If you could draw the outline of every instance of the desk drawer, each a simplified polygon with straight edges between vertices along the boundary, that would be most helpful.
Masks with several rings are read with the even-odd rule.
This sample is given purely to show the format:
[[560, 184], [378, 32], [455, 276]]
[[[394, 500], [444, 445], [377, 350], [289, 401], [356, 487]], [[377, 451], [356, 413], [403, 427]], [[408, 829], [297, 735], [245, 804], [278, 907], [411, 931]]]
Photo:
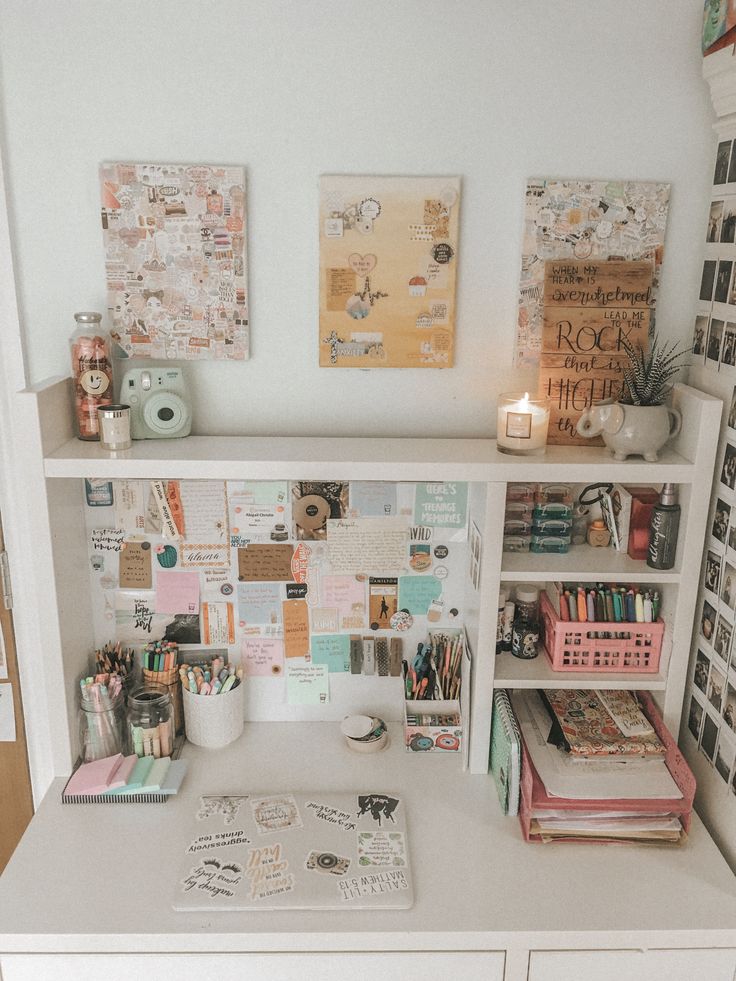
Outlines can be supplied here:
[[530, 956], [528, 981], [638, 981], [733, 981], [736, 968], [736, 949], [670, 949], [641, 951], [627, 950], [597, 951], [533, 951]]
[[134, 978], [175, 979], [179, 981], [269, 981], [303, 981], [317, 977], [322, 981], [343, 981], [347, 978], [376, 979], [383, 981], [425, 981], [429, 978], [461, 978], [465, 981], [503, 981], [505, 956], [503, 952], [465, 952], [296, 953], [172, 954], [104, 954], [10, 955], [1, 957], [2, 981], [130, 981]]

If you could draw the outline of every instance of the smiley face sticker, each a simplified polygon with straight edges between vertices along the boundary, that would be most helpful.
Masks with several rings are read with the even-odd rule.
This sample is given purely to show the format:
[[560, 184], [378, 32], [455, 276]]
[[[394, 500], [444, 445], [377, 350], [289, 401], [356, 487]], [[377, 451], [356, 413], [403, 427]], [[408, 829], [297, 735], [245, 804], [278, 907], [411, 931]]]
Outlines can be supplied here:
[[87, 395], [97, 396], [104, 394], [109, 387], [110, 381], [106, 373], [96, 370], [88, 370], [83, 372], [79, 378], [79, 385]]

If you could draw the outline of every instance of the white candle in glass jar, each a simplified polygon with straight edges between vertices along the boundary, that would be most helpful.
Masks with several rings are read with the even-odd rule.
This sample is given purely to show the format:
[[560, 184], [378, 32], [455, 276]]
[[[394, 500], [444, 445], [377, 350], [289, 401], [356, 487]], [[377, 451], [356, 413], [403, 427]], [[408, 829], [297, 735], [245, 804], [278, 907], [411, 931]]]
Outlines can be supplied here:
[[515, 454], [541, 454], [545, 452], [547, 440], [550, 413], [548, 401], [543, 398], [529, 399], [529, 393], [506, 393], [499, 396], [497, 419], [497, 446], [500, 452]]

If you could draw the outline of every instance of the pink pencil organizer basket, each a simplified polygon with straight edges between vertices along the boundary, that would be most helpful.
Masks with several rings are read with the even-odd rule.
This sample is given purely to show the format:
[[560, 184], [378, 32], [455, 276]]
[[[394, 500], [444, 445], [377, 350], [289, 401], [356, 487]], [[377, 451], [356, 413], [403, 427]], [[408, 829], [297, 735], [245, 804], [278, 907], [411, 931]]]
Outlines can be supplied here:
[[[540, 595], [540, 609], [542, 636], [546, 653], [554, 671], [567, 672], [581, 672], [656, 673], [659, 668], [665, 624], [661, 619], [651, 623], [609, 622], [584, 622], [562, 621], [555, 612], [546, 594]], [[608, 638], [597, 636], [608, 634]]]

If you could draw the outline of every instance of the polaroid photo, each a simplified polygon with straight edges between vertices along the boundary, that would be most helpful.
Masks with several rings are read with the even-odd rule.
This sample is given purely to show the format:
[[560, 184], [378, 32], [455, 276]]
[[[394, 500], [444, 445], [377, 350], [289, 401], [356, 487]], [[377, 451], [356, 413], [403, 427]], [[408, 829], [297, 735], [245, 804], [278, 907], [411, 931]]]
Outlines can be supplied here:
[[731, 282], [733, 263], [731, 260], [719, 260], [716, 278], [714, 296], [715, 302], [725, 303], [728, 302], [729, 293], [729, 289]]
[[726, 682], [725, 675], [715, 664], [711, 664], [711, 667], [708, 679], [706, 694], [707, 699], [720, 716], [724, 692]]
[[708, 550], [706, 557], [704, 580], [704, 585], [707, 590], [717, 596], [719, 591], [719, 587], [721, 570], [721, 557], [713, 551]]
[[728, 730], [721, 729], [720, 737], [718, 743], [718, 748], [715, 760], [715, 768], [727, 786], [728, 785], [736, 758], [736, 741], [729, 737]]
[[713, 182], [714, 185], [721, 185], [727, 182], [731, 149], [731, 141], [723, 141], [718, 144], [717, 154]]
[[736, 446], [728, 442], [725, 445], [723, 462], [720, 473], [720, 481], [724, 486], [733, 491], [736, 480]]
[[736, 610], [736, 568], [727, 561], [724, 564], [721, 579], [721, 591], [720, 596], [722, 601], [732, 612]]
[[715, 630], [716, 612], [714, 607], [706, 600], [704, 599], [701, 620], [701, 633], [705, 640], [712, 644]]
[[711, 201], [707, 230], [706, 243], [718, 243], [721, 237], [724, 204], [723, 200]]
[[712, 317], [710, 326], [706, 351], [706, 359], [713, 362], [717, 365], [720, 360], [720, 354], [723, 335], [724, 321]]
[[693, 684], [705, 695], [707, 691], [708, 680], [710, 667], [710, 658], [699, 648], [696, 654], [696, 659], [693, 676]]
[[734, 683], [735, 679], [732, 671], [729, 675], [722, 703], [722, 714], [724, 723], [732, 732], [736, 733], [736, 687]]
[[699, 296], [700, 300], [707, 302], [711, 301], [713, 297], [713, 290], [715, 281], [716, 269], [716, 260], [705, 260], [704, 262]]
[[727, 548], [732, 551], [736, 552], [736, 506], [731, 508], [730, 515], [730, 520], [727, 538]]
[[712, 646], [715, 653], [726, 664], [729, 662], [733, 627], [732, 623], [721, 613], [718, 617]]
[[727, 424], [730, 429], [736, 430], [736, 387], [735, 385], [731, 398], [727, 419]]
[[720, 243], [733, 244], [736, 236], [736, 199], [730, 198], [724, 201], [724, 205], [720, 233]]
[[729, 659], [733, 627], [731, 623], [722, 614], [718, 617], [713, 644], [713, 648], [716, 654], [727, 664]]
[[728, 531], [730, 511], [731, 510], [729, 504], [718, 497], [716, 504], [712, 526], [712, 536], [725, 546]]
[[691, 698], [688, 716], [688, 728], [696, 742], [699, 743], [704, 713], [703, 708], [694, 695]]
[[700, 744], [700, 750], [713, 765], [718, 738], [718, 726], [714, 719], [706, 712], [704, 718], [702, 728]]
[[[733, 368], [736, 367], [736, 323], [727, 322], [725, 328], [723, 342], [721, 353], [721, 365]], [[733, 281], [736, 283], [736, 276]]]
[[704, 358], [705, 354], [706, 340], [708, 329], [708, 324], [709, 318], [707, 314], [701, 314], [696, 317], [694, 326], [691, 352], [694, 357]]

